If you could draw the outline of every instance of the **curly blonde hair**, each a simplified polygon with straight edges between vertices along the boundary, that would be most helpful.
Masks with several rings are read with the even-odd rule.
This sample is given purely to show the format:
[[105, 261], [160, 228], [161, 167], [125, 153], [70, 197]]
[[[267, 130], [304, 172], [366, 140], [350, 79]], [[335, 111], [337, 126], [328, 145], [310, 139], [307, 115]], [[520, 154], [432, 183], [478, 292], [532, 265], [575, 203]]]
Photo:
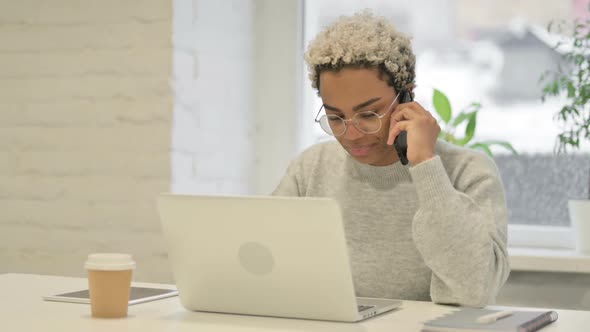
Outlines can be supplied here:
[[342, 16], [318, 34], [315, 39], [311, 41], [305, 55], [312, 87], [319, 91], [319, 77], [321, 72], [326, 70], [337, 71], [345, 67], [362, 68], [377, 68], [382, 76], [385, 75], [390, 86], [394, 87], [397, 92], [404, 90], [415, 81], [415, 56], [411, 47], [410, 39], [396, 30], [392, 23], [384, 17], [374, 15], [368, 10], [349, 16]]

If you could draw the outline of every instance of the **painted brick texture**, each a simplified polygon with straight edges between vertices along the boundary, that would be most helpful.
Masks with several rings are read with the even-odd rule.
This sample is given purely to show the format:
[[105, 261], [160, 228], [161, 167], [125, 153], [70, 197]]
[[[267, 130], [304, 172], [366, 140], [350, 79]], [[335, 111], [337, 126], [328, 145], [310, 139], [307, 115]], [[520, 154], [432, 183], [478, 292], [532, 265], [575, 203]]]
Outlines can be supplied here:
[[84, 258], [89, 252], [124, 251], [134, 255], [138, 263], [135, 280], [171, 281], [155, 206], [156, 193], [169, 190], [171, 178], [170, 160], [173, 110], [173, 98], [171, 89], [173, 4], [170, 0], [82, 1], [72, 0], [40, 1], [0, 1], [0, 154], [0, 272], [22, 272], [82, 276]]

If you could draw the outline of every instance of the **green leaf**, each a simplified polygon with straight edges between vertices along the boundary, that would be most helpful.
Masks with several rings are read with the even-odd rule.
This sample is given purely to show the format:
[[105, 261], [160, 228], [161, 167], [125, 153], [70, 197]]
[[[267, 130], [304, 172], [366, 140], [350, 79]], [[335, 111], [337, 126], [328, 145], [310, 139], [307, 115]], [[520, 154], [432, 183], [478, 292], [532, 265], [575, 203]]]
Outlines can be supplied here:
[[493, 157], [493, 154], [489, 146], [483, 143], [474, 143], [469, 146], [469, 148], [478, 149], [483, 151], [491, 157]]
[[446, 95], [445, 95], [440, 91], [434, 88], [433, 100], [433, 104], [436, 111], [443, 121], [448, 124], [450, 120], [452, 115], [452, 111], [450, 103]]
[[451, 127], [456, 127], [469, 118], [473, 112], [462, 112], [457, 115], [457, 116], [453, 121], [451, 125], [453, 126]]
[[518, 155], [518, 153], [510, 143], [505, 141], [489, 140], [490, 141], [486, 141], [478, 142], [486, 145], [489, 147], [493, 145], [497, 145], [502, 147], [511, 152], [515, 155]]
[[472, 103], [463, 109], [462, 112], [467, 113], [480, 111], [482, 107], [480, 103], [476, 102], [472, 102]]
[[551, 92], [553, 95], [557, 95], [559, 92], [559, 85], [558, 81], [554, 81], [552, 86], [551, 88]]
[[469, 137], [470, 140], [474, 135], [476, 126], [477, 112], [472, 112], [469, 118], [469, 121], [466, 128], [466, 137]]
[[575, 89], [574, 85], [572, 81], [569, 81], [567, 84], [568, 94], [568, 98], [572, 98], [575, 97]]
[[475, 133], [477, 114], [477, 112], [471, 112], [470, 114], [468, 123], [465, 130], [465, 137], [459, 140], [458, 141], [458, 145], [462, 146], [467, 144], [473, 137]]

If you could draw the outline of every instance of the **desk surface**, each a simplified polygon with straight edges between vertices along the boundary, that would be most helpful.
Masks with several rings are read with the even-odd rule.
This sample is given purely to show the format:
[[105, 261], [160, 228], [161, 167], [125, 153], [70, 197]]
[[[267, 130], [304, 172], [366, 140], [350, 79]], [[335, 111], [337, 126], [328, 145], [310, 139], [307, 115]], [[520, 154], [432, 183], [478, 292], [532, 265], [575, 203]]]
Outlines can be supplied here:
[[[453, 310], [453, 307], [437, 305], [429, 302], [404, 301], [401, 309], [370, 319], [361, 323], [340, 323], [220, 314], [193, 312], [185, 310], [176, 297], [135, 305], [129, 307], [129, 317], [122, 319], [94, 319], [90, 317], [90, 305], [42, 301], [41, 296], [84, 289], [88, 285], [85, 278], [76, 278], [20, 274], [1, 274], [0, 279], [0, 312], [2, 331], [126, 331], [130, 330], [153, 331], [267, 331], [341, 331], [345, 332], [386, 331], [420, 331], [424, 320], [432, 319]], [[590, 311], [555, 310], [559, 313], [559, 320], [541, 330], [545, 332], [568, 331], [587, 331], [590, 324]], [[146, 283], [133, 283], [137, 286], [154, 286], [172, 288], [174, 286]]]

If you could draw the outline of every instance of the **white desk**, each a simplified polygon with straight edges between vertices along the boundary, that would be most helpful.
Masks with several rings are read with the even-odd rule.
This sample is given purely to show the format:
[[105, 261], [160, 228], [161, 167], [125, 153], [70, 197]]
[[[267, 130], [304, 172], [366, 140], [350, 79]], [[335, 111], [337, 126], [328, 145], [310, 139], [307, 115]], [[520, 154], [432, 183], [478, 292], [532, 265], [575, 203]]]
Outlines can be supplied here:
[[[135, 305], [129, 307], [129, 317], [122, 319], [91, 319], [89, 305], [43, 301], [40, 296], [84, 289], [87, 285], [85, 278], [78, 278], [17, 274], [1, 274], [0, 279], [0, 324], [2, 331], [57, 331], [61, 332], [76, 331], [197, 331], [326, 331], [358, 332], [371, 331], [403, 332], [420, 331], [423, 321], [451, 311], [453, 307], [437, 305], [428, 302], [404, 301], [402, 308], [360, 323], [339, 323], [220, 314], [191, 312], [184, 309], [176, 297]], [[586, 331], [590, 330], [590, 312], [583, 311], [557, 310], [559, 317], [558, 321], [542, 329], [543, 332], [562, 332]], [[173, 286], [141, 283], [133, 283], [139, 286], [143, 285], [165, 287]]]

